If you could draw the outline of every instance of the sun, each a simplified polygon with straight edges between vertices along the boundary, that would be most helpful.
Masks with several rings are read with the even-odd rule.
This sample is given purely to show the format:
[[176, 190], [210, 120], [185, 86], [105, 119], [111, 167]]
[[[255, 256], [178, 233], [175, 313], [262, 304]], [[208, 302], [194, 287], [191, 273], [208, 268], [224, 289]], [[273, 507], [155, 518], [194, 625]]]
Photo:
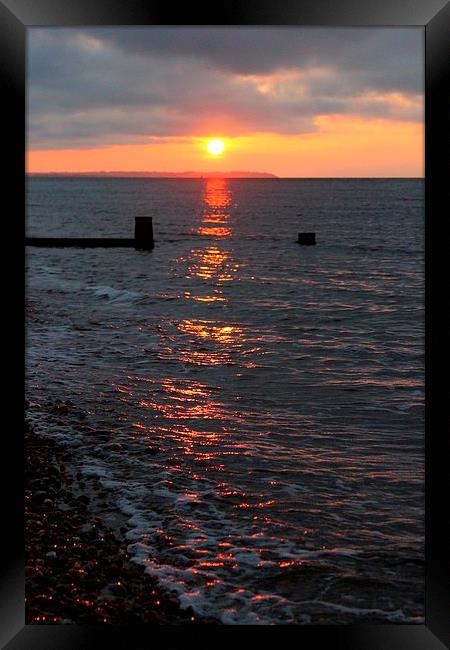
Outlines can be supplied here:
[[223, 153], [225, 148], [225, 146], [224, 142], [218, 139], [213, 139], [208, 142], [207, 147], [209, 153], [215, 156], [217, 156]]

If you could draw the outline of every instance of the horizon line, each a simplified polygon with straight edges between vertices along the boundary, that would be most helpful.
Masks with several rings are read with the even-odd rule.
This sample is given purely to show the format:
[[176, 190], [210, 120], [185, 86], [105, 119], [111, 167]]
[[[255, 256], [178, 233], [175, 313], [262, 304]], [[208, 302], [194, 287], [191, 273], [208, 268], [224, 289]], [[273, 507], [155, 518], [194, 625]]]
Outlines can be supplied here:
[[[278, 176], [272, 173], [266, 172], [247, 172], [241, 171], [219, 172], [156, 172], [133, 171], [129, 172], [115, 171], [108, 172], [102, 171], [91, 171], [85, 172], [73, 171], [53, 172], [55, 171], [43, 172], [32, 172], [26, 171], [25, 176], [78, 176], [93, 177], [100, 176], [121, 177], [125, 176], [137, 178], [139, 177], [148, 178], [174, 180], [182, 179], [191, 180], [201, 180], [205, 177], [212, 178], [220, 178], [226, 176], [231, 179], [235, 178], [256, 180], [305, 179], [309, 180], [316, 179], [408, 179], [424, 180], [426, 176], [315, 176]], [[230, 174], [236, 174], [236, 176], [227, 176]]]

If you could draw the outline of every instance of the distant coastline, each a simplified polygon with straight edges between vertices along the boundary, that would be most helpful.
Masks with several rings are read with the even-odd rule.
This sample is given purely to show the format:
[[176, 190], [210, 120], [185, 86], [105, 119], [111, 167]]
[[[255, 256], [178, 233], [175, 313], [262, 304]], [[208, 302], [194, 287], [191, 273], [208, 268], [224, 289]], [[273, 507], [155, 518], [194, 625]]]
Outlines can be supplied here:
[[232, 178], [278, 178], [276, 175], [264, 172], [240, 171], [210, 172], [187, 171], [183, 172], [161, 172], [155, 171], [147, 172], [141, 171], [129, 172], [113, 171], [109, 172], [103, 171], [95, 171], [90, 172], [37, 172], [26, 174], [35, 177], [114, 177], [137, 178]]
[[142, 178], [165, 179], [211, 179], [215, 178], [236, 179], [275, 179], [280, 180], [337, 181], [348, 180], [355, 181], [359, 180], [363, 181], [372, 180], [385, 181], [390, 180], [395, 181], [404, 180], [424, 180], [423, 176], [419, 177], [413, 176], [392, 176], [388, 177], [380, 176], [360, 176], [356, 177], [342, 176], [323, 177], [321, 176], [310, 176], [287, 177], [264, 172], [243, 172], [239, 171], [219, 172], [132, 172], [124, 172], [114, 171], [112, 172], [91, 172], [26, 172], [26, 176], [32, 178]]

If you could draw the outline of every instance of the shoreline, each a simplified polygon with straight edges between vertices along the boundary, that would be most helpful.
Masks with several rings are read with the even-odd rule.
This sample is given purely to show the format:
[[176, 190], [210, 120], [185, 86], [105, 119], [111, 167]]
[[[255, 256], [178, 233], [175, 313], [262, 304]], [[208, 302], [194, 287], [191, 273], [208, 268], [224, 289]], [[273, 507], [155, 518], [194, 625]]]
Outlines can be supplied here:
[[[177, 596], [160, 587], [156, 578], [146, 573], [144, 567], [133, 562], [123, 537], [127, 530], [120, 516], [103, 517], [104, 491], [95, 477], [87, 478], [77, 470], [74, 455], [78, 449], [39, 432], [42, 420], [48, 424], [48, 417], [63, 425], [65, 415], [83, 418], [71, 402], [56, 399], [41, 405], [26, 403], [30, 409], [29, 416], [35, 424], [26, 421], [25, 442], [25, 504], [26, 624], [152, 624], [161, 625], [224, 624], [217, 618], [197, 615], [191, 607], [182, 610]], [[397, 612], [383, 611], [373, 590], [380, 590], [380, 578], [367, 579], [365, 598], [367, 603], [359, 614], [353, 613], [341, 603], [311, 614], [311, 620], [304, 624], [329, 625], [355, 623], [382, 624], [398, 622]], [[302, 568], [302, 579], [307, 599], [314, 582], [323, 578], [323, 569]], [[407, 603], [409, 623], [423, 624], [423, 603]], [[406, 574], [418, 575], [421, 571], [416, 559], [405, 560], [400, 580]], [[355, 583], [350, 576], [344, 577], [340, 587], [342, 594], [351, 594], [354, 584], [361, 588], [360, 576]], [[79, 422], [80, 429], [90, 431], [91, 427]], [[40, 411], [38, 417], [33, 417], [34, 406]]]
[[89, 511], [90, 500], [81, 476], [72, 476], [70, 469], [71, 451], [51, 439], [40, 436], [27, 421], [25, 432], [25, 562], [26, 624], [138, 624], [142, 623], [170, 625], [221, 624], [219, 620], [196, 616], [192, 608], [182, 609], [176, 597], [162, 590], [155, 579], [145, 573], [144, 568], [132, 563], [129, 555], [115, 532]]

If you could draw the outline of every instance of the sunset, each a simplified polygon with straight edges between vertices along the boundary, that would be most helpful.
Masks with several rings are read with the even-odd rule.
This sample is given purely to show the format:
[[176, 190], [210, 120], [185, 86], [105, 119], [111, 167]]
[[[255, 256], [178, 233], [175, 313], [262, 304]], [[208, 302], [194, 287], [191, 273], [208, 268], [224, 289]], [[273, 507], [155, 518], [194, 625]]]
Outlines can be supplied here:
[[424, 32], [418, 28], [146, 27], [30, 28], [27, 35], [26, 246], [26, 625], [191, 625], [423, 626], [425, 621], [424, 512]]
[[108, 171], [207, 172], [237, 170], [271, 173], [281, 177], [423, 177], [423, 35], [419, 29], [354, 29], [284, 28], [260, 29], [188, 28], [180, 29], [156, 28], [51, 29], [35, 28], [29, 32], [29, 72], [27, 169], [28, 173]]
[[215, 156], [221, 155], [224, 152], [225, 148], [225, 144], [221, 140], [217, 139], [213, 139], [208, 142], [207, 147], [209, 153]]

